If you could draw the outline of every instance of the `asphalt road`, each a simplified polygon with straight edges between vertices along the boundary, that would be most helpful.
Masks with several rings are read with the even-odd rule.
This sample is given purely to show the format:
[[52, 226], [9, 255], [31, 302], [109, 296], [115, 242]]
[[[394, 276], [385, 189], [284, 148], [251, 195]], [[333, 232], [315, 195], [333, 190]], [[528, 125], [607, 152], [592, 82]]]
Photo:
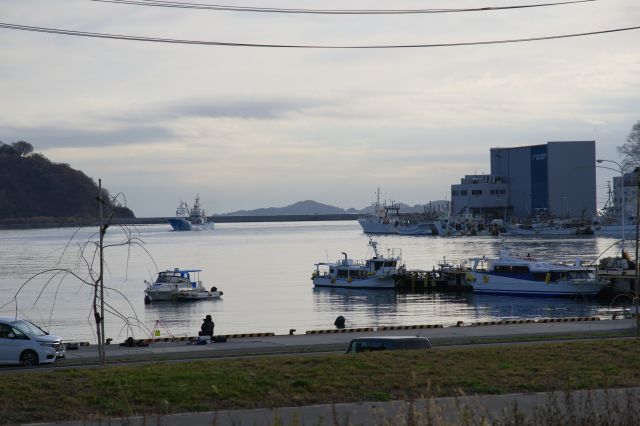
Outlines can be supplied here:
[[[170, 361], [289, 354], [301, 354], [339, 352], [345, 351], [351, 339], [358, 337], [388, 335], [421, 336], [430, 338], [435, 349], [473, 345], [526, 343], [536, 341], [615, 337], [626, 337], [635, 335], [635, 319], [610, 320], [488, 325], [469, 325], [454, 327], [377, 331], [315, 334], [283, 335], [256, 337], [230, 338], [224, 343], [215, 343], [203, 345], [196, 345], [180, 342], [152, 343], [144, 347], [128, 347], [112, 344], [106, 347], [108, 365], [145, 362]], [[97, 346], [82, 346], [77, 350], [67, 350], [67, 358], [54, 364], [33, 369], [35, 371], [53, 368], [66, 368], [97, 365]], [[15, 370], [5, 366], [0, 372]]]

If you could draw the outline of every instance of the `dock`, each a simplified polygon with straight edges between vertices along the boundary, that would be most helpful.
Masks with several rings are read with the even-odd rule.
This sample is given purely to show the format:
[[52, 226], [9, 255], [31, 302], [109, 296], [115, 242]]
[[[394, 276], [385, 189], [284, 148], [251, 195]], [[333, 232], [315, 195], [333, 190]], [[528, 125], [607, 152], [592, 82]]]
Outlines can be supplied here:
[[402, 270], [394, 277], [396, 282], [396, 289], [414, 292], [429, 291], [448, 291], [463, 292], [472, 290], [472, 286], [467, 283], [466, 278], [466, 270], [461, 268], [452, 268], [444, 270], [442, 269], [422, 270], [416, 269], [406, 270]]
[[599, 278], [607, 282], [609, 291], [615, 294], [634, 294], [636, 287], [636, 272], [632, 269], [600, 269], [596, 271]]

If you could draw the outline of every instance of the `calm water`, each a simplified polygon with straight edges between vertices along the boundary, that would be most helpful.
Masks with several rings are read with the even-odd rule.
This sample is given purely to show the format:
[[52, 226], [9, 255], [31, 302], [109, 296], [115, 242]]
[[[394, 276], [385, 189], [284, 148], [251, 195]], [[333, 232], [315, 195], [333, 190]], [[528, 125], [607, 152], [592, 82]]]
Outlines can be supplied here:
[[[314, 262], [339, 259], [343, 250], [356, 260], [371, 255], [367, 238], [355, 221], [339, 222], [242, 223], [218, 224], [213, 232], [172, 232], [168, 225], [141, 226], [127, 229], [140, 240], [140, 246], [124, 247], [116, 245], [126, 239], [124, 230], [113, 227], [107, 232], [107, 242], [116, 246], [107, 249], [105, 284], [113, 289], [106, 294], [110, 312], [106, 319], [106, 335], [119, 342], [133, 333], [137, 337], [147, 337], [157, 320], [163, 323], [162, 334], [195, 335], [206, 313], [214, 316], [216, 334], [252, 332], [273, 332], [284, 335], [293, 327], [299, 333], [311, 329], [332, 328], [335, 316], [344, 315], [349, 327], [421, 324], [444, 324], [503, 319], [598, 315], [610, 315], [623, 309], [601, 300], [530, 298], [465, 294], [400, 294], [390, 291], [314, 289], [310, 280]], [[0, 315], [15, 315], [16, 304], [11, 300], [20, 287], [36, 273], [57, 267], [72, 268], [83, 279], [87, 274], [86, 262], [92, 262], [91, 246], [85, 246], [84, 257], [80, 254], [84, 243], [95, 237], [95, 228], [66, 229], [0, 231]], [[482, 255], [495, 256], [502, 247], [556, 260], [573, 261], [578, 253], [584, 259], [593, 259], [615, 243], [612, 239], [577, 237], [570, 239], [503, 239], [487, 237], [441, 238], [435, 237], [378, 236], [379, 249], [401, 248], [408, 269], [430, 269], [445, 257], [451, 261]], [[26, 283], [16, 298], [18, 314], [40, 324], [66, 339], [93, 341], [90, 289], [74, 277], [44, 274]], [[207, 287], [214, 285], [225, 292], [222, 300], [185, 303], [160, 302], [149, 305], [143, 303], [145, 282], [157, 274], [156, 266], [161, 270], [177, 267], [203, 269], [201, 279]], [[130, 328], [122, 317], [139, 326]], [[610, 249], [608, 255], [615, 255], [615, 249]]]

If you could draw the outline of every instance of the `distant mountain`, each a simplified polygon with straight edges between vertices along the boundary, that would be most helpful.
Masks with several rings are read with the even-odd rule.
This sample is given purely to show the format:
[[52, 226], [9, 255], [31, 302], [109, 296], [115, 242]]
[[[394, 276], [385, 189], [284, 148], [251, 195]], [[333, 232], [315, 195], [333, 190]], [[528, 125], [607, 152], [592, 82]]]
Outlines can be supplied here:
[[[373, 206], [369, 206], [359, 210], [354, 208], [345, 209], [321, 203], [311, 200], [302, 201], [283, 207], [279, 207], [261, 208], [253, 210], [243, 210], [222, 214], [219, 216], [262, 216], [285, 215], [307, 215], [350, 214], [366, 214], [375, 212]], [[397, 204], [400, 206], [400, 213], [421, 213], [430, 208], [435, 211], [445, 211], [445, 205], [448, 206], [448, 202], [443, 200], [423, 205], [419, 204], [412, 206], [400, 203]]]
[[[24, 142], [31, 150], [17, 150], [10, 145], [0, 143], [0, 219], [33, 218], [91, 218], [95, 220], [98, 212], [96, 199], [98, 188], [95, 182], [81, 171], [75, 170], [68, 165], [53, 163], [41, 154], [31, 154], [32, 146]], [[135, 217], [131, 209], [114, 205], [108, 200], [104, 205], [105, 217], [114, 212], [114, 216], [120, 218], [131, 218]], [[103, 187], [104, 195], [109, 194]], [[103, 199], [109, 200], [108, 195]]]
[[344, 214], [348, 212], [344, 209], [324, 204], [310, 200], [305, 200], [283, 207], [277, 207], [261, 208], [253, 210], [243, 210], [222, 214], [222, 216], [264, 216], [287, 215], [311, 215]]

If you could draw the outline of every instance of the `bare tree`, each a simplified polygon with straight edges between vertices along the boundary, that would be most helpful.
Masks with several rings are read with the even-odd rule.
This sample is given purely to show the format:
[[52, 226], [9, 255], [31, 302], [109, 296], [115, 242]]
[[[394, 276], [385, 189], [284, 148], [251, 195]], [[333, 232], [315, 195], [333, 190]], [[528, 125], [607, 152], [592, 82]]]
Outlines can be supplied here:
[[626, 139], [626, 143], [618, 147], [617, 148], [618, 153], [624, 156], [623, 163], [634, 168], [636, 167], [640, 167], [640, 120], [635, 123]]
[[[67, 278], [71, 278], [91, 288], [92, 296], [91, 312], [95, 323], [95, 329], [98, 345], [98, 358], [101, 366], [106, 366], [104, 323], [105, 312], [115, 317], [124, 323], [124, 327], [132, 331], [136, 328], [151, 332], [138, 318], [134, 307], [125, 295], [115, 288], [104, 285], [105, 250], [118, 247], [127, 248], [127, 266], [132, 247], [139, 247], [154, 262], [138, 234], [128, 227], [119, 226], [124, 236], [121, 241], [112, 243], [105, 243], [104, 238], [112, 220], [113, 213], [105, 220], [100, 213], [100, 222], [99, 231], [93, 234], [85, 241], [79, 244], [79, 250], [73, 267], [59, 267], [69, 248], [78, 233], [79, 228], [72, 235], [54, 267], [39, 272], [33, 275], [18, 288], [12, 299], [3, 305], [0, 305], [0, 309], [15, 302], [16, 317], [18, 313], [18, 297], [24, 288], [39, 278], [48, 277], [39, 292], [34, 305], [54, 280], [58, 281], [57, 295], [60, 287]], [[133, 312], [133, 316], [128, 316], [117, 310], [112, 304], [107, 301], [105, 291], [116, 293], [125, 300]], [[108, 200], [108, 194], [99, 183], [99, 194], [96, 198], [100, 206], [109, 202], [118, 203], [116, 199]], [[123, 197], [121, 193], [114, 198]]]

